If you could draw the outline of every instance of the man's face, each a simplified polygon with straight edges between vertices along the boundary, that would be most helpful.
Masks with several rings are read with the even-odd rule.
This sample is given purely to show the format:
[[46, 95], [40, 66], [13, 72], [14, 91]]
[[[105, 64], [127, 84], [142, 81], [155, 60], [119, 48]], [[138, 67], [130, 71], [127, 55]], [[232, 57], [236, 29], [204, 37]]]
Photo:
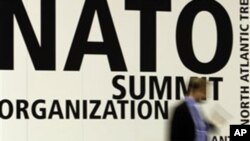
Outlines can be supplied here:
[[202, 99], [203, 101], [206, 97], [206, 93], [205, 90], [197, 90], [193, 92], [193, 96], [196, 101], [198, 102], [202, 102]]

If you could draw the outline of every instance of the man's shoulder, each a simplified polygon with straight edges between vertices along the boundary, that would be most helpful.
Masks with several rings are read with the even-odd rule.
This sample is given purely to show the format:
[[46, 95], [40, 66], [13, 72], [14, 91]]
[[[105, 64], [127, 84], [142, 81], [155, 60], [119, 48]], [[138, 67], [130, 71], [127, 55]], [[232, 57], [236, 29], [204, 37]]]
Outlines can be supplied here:
[[179, 110], [177, 111], [182, 110], [180, 111], [184, 110], [187, 110], [187, 104], [184, 100], [183, 102], [179, 104], [176, 108], [176, 110]]

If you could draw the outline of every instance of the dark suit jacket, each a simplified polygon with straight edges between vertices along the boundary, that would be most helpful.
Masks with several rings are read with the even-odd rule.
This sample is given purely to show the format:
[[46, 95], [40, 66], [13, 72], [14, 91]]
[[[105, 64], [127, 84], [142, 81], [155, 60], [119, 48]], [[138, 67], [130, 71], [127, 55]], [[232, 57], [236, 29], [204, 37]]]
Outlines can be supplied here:
[[194, 141], [195, 139], [195, 125], [188, 108], [186, 103], [184, 102], [181, 104], [175, 109], [171, 125], [171, 133], [170, 135], [171, 141]]

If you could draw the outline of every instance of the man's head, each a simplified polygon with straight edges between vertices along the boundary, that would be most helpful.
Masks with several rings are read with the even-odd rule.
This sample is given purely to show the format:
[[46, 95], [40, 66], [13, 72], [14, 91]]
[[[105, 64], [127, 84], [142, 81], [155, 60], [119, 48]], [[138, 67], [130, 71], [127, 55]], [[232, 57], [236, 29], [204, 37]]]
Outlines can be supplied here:
[[206, 98], [206, 80], [202, 78], [195, 77], [191, 77], [188, 88], [188, 96], [189, 96], [193, 97], [195, 101], [200, 102], [204, 99]]

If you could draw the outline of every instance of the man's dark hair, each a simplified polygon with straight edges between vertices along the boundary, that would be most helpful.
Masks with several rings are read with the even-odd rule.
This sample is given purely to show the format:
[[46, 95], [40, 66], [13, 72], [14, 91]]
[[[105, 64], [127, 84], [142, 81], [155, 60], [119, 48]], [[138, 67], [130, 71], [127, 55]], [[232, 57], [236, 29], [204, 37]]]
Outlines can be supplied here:
[[189, 95], [191, 92], [199, 90], [202, 91], [206, 92], [206, 79], [204, 78], [195, 77], [191, 77], [190, 80], [188, 87], [187, 93], [188, 91], [187, 95]]

